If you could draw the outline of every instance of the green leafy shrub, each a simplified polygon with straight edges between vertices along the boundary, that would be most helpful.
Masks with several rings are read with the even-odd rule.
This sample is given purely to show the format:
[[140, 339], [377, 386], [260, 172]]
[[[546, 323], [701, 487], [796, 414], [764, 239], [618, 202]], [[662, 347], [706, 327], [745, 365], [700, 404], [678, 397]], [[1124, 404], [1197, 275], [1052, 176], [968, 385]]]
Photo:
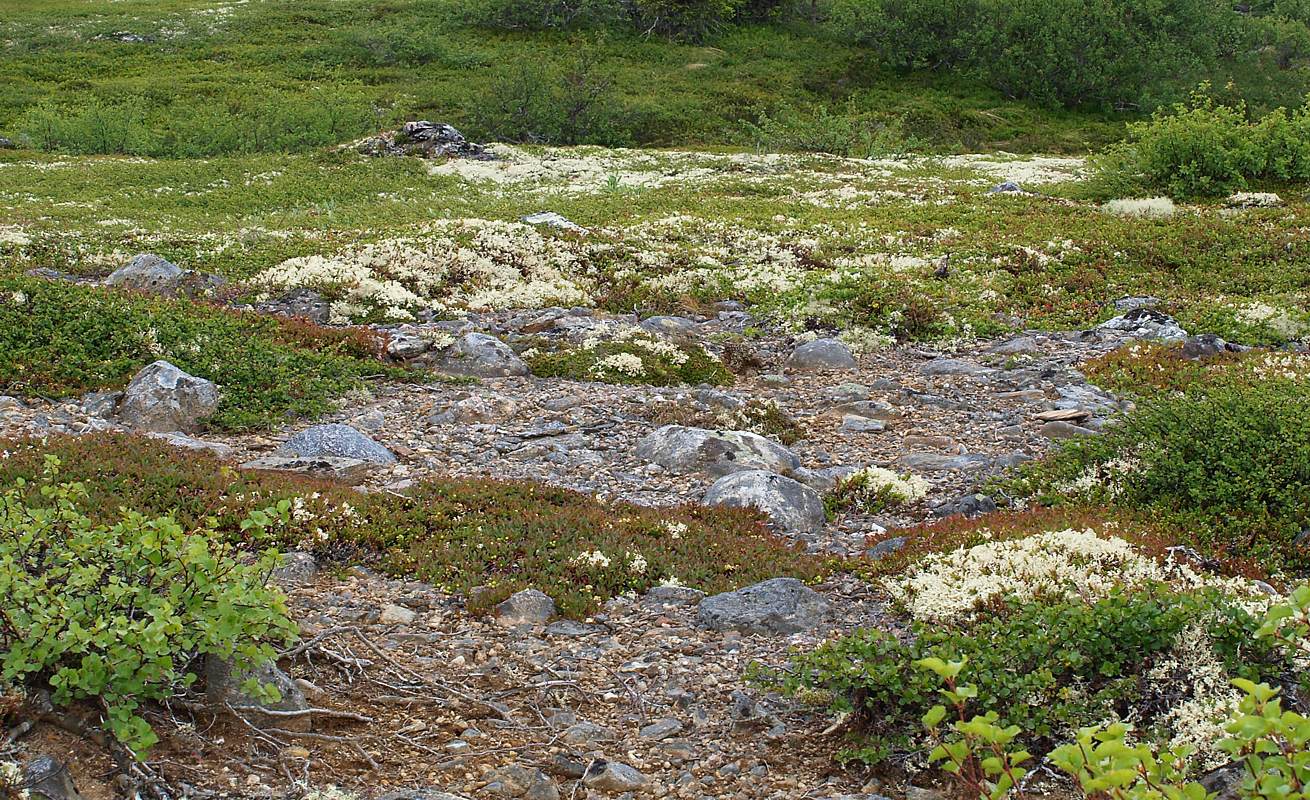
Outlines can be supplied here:
[[[243, 670], [273, 657], [272, 644], [289, 642], [296, 633], [281, 592], [264, 585], [279, 558], [275, 551], [264, 552], [252, 563], [246, 563], [207, 526], [189, 530], [170, 517], [151, 518], [137, 511], [124, 511], [114, 524], [98, 523], [87, 516], [88, 493], [80, 483], [55, 483], [57, 459], [50, 459], [41, 483], [28, 488], [21, 479], [0, 497], [0, 593], [5, 599], [0, 616], [0, 676], [4, 681], [50, 688], [53, 702], [61, 706], [80, 700], [96, 700], [102, 707], [106, 729], [140, 757], [158, 739], [138, 710], [144, 702], [169, 698], [196, 679], [196, 663], [206, 655], [232, 660]], [[248, 518], [248, 531], [259, 526]]]
[[638, 385], [727, 385], [733, 383], [733, 376], [718, 358], [699, 345], [673, 343], [639, 331], [604, 339], [589, 339], [580, 346], [542, 344], [526, 349], [522, 354], [534, 374], [543, 377], [560, 377], [578, 380]]
[[1146, 401], [1131, 415], [1101, 436], [1071, 442], [1046, 459], [1024, 467], [1014, 489], [1043, 503], [1111, 503], [1164, 518], [1189, 535], [1188, 542], [1210, 553], [1253, 557], [1268, 569], [1304, 568], [1310, 561], [1298, 534], [1310, 525], [1310, 397], [1306, 382], [1273, 374], [1251, 382], [1203, 384], [1181, 394], [1166, 394]]
[[914, 503], [926, 497], [930, 487], [924, 479], [909, 473], [899, 474], [885, 468], [873, 466], [858, 471], [840, 480], [835, 488], [825, 499], [830, 511], [852, 510], [864, 513], [877, 513], [888, 508]]
[[191, 301], [162, 299], [36, 279], [18, 278], [0, 281], [0, 391], [18, 395], [35, 393], [61, 397], [93, 390], [122, 388], [136, 371], [161, 357], [192, 374], [221, 384], [221, 407], [206, 423], [221, 429], [239, 429], [271, 426], [297, 416], [313, 416], [329, 410], [337, 397], [361, 385], [364, 375], [404, 376], [402, 372], [378, 360], [379, 343], [359, 331], [340, 331], [253, 314], [239, 313]]
[[924, 148], [927, 143], [904, 132], [902, 117], [891, 117], [871, 111], [861, 111], [852, 100], [842, 110], [830, 110], [826, 104], [804, 109], [783, 105], [771, 111], [758, 111], [755, 120], [743, 124], [742, 138], [760, 151], [821, 152], [860, 158], [870, 158], [904, 154]]
[[1224, 195], [1258, 182], [1310, 180], [1310, 104], [1291, 111], [1279, 108], [1254, 121], [1243, 103], [1227, 104], [1217, 103], [1203, 88], [1189, 102], [1156, 112], [1149, 121], [1129, 124], [1127, 141], [1112, 147], [1099, 162], [1097, 179], [1103, 187], [1119, 189], [1136, 185], [1148, 191], [1164, 191], [1175, 197]]
[[[808, 580], [821, 575], [826, 565], [768, 532], [758, 514], [746, 510], [694, 506], [654, 509], [617, 502], [603, 502], [590, 495], [533, 483], [433, 478], [421, 481], [403, 497], [386, 493], [364, 494], [332, 483], [289, 474], [236, 471], [210, 455], [180, 451], [156, 440], [120, 435], [96, 434], [4, 443], [8, 457], [0, 460], [0, 483], [39, 476], [47, 451], [62, 459], [66, 478], [83, 482], [88, 497], [87, 512], [99, 525], [111, 521], [116, 508], [128, 506], [148, 514], [169, 513], [185, 528], [204, 526], [213, 517], [218, 535], [247, 547], [307, 550], [330, 561], [369, 564], [390, 574], [429, 581], [445, 590], [466, 594], [470, 609], [481, 613], [519, 589], [535, 587], [554, 597], [563, 613], [576, 617], [592, 612], [613, 595], [675, 581], [710, 592], [725, 591], [782, 574]], [[285, 503], [290, 510], [261, 530], [242, 530], [242, 522], [263, 509]]]

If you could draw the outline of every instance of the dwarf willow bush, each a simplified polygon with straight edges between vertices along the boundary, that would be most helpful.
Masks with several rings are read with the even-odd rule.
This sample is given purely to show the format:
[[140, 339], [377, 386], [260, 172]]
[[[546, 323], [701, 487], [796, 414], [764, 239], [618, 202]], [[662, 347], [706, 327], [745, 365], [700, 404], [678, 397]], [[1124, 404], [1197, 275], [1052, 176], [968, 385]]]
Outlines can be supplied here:
[[1144, 400], [1137, 410], [1101, 436], [1072, 441], [1051, 456], [1024, 468], [1011, 488], [1041, 504], [1112, 503], [1167, 519], [1193, 544], [1212, 554], [1249, 557], [1271, 570], [1307, 567], [1310, 555], [1299, 534], [1310, 525], [1310, 393], [1307, 381], [1258, 370], [1246, 373], [1250, 381], [1194, 385], [1187, 392], [1167, 394]]
[[1226, 194], [1259, 183], [1310, 180], [1310, 102], [1297, 109], [1278, 108], [1261, 117], [1253, 118], [1244, 103], [1228, 104], [1216, 102], [1204, 87], [1187, 102], [1154, 113], [1149, 120], [1128, 125], [1128, 139], [1111, 147], [1099, 163], [1095, 181], [1103, 192], [1121, 194], [1131, 190], [1161, 191], [1180, 198]]
[[[296, 634], [282, 594], [264, 583], [278, 561], [277, 551], [266, 551], [247, 564], [207, 526], [188, 531], [174, 519], [125, 510], [114, 524], [95, 522], [85, 512], [89, 496], [83, 484], [58, 482], [58, 458], [49, 458], [40, 482], [31, 488], [21, 478], [0, 497], [0, 618], [0, 682], [48, 688], [56, 705], [94, 699], [101, 707], [107, 731], [140, 757], [158, 740], [139, 710], [145, 702], [167, 699], [196, 680], [195, 666], [204, 655], [231, 660], [244, 671], [274, 657], [273, 644], [289, 642]], [[265, 696], [273, 690], [251, 683], [245, 688]], [[248, 531], [262, 527], [255, 517], [246, 524]]]

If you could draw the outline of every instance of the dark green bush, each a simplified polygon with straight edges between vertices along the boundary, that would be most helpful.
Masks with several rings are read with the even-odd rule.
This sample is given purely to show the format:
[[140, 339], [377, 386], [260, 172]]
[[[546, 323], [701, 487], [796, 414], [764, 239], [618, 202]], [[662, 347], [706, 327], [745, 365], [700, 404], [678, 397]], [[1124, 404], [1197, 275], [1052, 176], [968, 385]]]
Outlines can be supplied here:
[[1145, 511], [1174, 522], [1176, 528], [1190, 533], [1190, 543], [1212, 553], [1257, 559], [1269, 570], [1310, 568], [1310, 551], [1298, 535], [1310, 526], [1310, 391], [1304, 382], [1267, 378], [1236, 384], [1199, 385], [1182, 394], [1168, 394], [1144, 401], [1137, 411], [1102, 436], [1071, 442], [1049, 458], [1025, 467], [1016, 488], [1044, 503], [1097, 500]]
[[1117, 595], [1089, 604], [1079, 601], [1033, 602], [986, 615], [978, 621], [961, 625], [915, 624], [904, 639], [880, 630], [858, 632], [797, 656], [780, 679], [783, 690], [814, 701], [828, 699], [834, 711], [848, 712], [853, 746], [841, 756], [877, 764], [899, 753], [923, 751], [926, 739], [921, 718], [939, 701], [939, 679], [913, 663], [921, 658], [969, 659], [968, 682], [978, 687], [977, 712], [996, 711], [1002, 726], [1019, 725], [1025, 733], [1025, 747], [1041, 753], [1079, 727], [1135, 711], [1144, 716], [1141, 727], [1148, 730], [1152, 716], [1167, 709], [1142, 692], [1141, 679], [1173, 646], [1179, 634], [1195, 620], [1204, 619], [1229, 674], [1264, 677], [1281, 674], [1288, 665], [1271, 647], [1250, 647], [1250, 641], [1260, 622], [1217, 594], [1173, 594], [1164, 589]]
[[1259, 182], [1310, 180], [1310, 103], [1292, 111], [1280, 108], [1255, 121], [1251, 119], [1244, 104], [1227, 105], [1216, 102], [1202, 90], [1187, 104], [1178, 104], [1168, 111], [1157, 111], [1149, 121], [1130, 124], [1128, 140], [1112, 147], [1099, 163], [1097, 178], [1108, 191], [1136, 186], [1149, 191], [1162, 191], [1176, 197], [1223, 195]]

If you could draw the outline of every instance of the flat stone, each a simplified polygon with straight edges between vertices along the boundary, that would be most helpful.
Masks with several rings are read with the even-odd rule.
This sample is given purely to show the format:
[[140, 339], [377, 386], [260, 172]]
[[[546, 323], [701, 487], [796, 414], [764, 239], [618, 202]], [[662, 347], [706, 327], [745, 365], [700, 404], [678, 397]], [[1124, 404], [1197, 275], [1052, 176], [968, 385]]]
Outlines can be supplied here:
[[353, 485], [362, 481], [380, 466], [376, 463], [354, 458], [322, 457], [292, 457], [269, 456], [254, 459], [241, 464], [240, 469], [292, 472], [301, 473], [334, 480]]
[[818, 339], [798, 345], [788, 357], [786, 365], [790, 369], [804, 371], [833, 370], [853, 370], [857, 368], [857, 363], [848, 346], [837, 339]]
[[293, 435], [277, 449], [276, 454], [285, 457], [316, 458], [343, 458], [356, 459], [380, 465], [389, 465], [396, 462], [396, 456], [386, 448], [358, 430], [346, 425], [334, 423], [314, 426], [300, 431]]
[[513, 627], [523, 625], [543, 625], [556, 615], [556, 607], [553, 599], [536, 589], [525, 589], [516, 593], [495, 607], [494, 616], [497, 623], [507, 627]]
[[629, 765], [617, 762], [598, 760], [593, 763], [584, 776], [583, 785], [589, 789], [611, 793], [636, 792], [643, 791], [651, 782], [645, 775]]
[[771, 634], [790, 634], [812, 629], [828, 618], [831, 612], [830, 606], [822, 596], [795, 578], [775, 578], [734, 591], [711, 596], [704, 599], [698, 608], [698, 624], [713, 630], [734, 630], [746, 633]]

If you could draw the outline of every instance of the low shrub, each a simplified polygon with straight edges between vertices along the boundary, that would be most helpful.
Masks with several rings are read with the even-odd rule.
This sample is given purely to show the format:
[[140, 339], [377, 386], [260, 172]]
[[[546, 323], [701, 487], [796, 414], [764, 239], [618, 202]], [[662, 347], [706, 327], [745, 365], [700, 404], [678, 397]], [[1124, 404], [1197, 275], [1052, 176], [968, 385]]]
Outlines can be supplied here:
[[[915, 664], [923, 660], [967, 661], [979, 712], [995, 712], [995, 725], [1019, 727], [1024, 746], [1040, 754], [1073, 737], [1080, 727], [1115, 718], [1137, 720], [1143, 736], [1164, 743], [1197, 740], [1208, 749], [1200, 759], [1214, 758], [1211, 716], [1237, 700], [1226, 679], [1289, 680], [1295, 676], [1291, 655], [1268, 642], [1252, 644], [1268, 602], [1251, 583], [1207, 578], [1177, 564], [1159, 564], [1121, 540], [1069, 531], [1047, 534], [1045, 539], [979, 545], [944, 554], [942, 564], [929, 564], [887, 581], [888, 588], [916, 587], [913, 596], [901, 594], [897, 606], [910, 616], [904, 634], [879, 630], [857, 632], [797, 655], [785, 671], [770, 676], [787, 692], [845, 715], [851, 744], [839, 757], [874, 763], [908, 756], [911, 764], [921, 764], [935, 743], [920, 721], [937, 703], [937, 679]], [[993, 566], [1021, 553], [1025, 564], [1007, 577], [992, 575]], [[1118, 574], [1126, 565], [1139, 574], [1137, 581], [1118, 582]], [[961, 605], [980, 582], [989, 588]]]
[[1310, 554], [1301, 532], [1310, 526], [1310, 397], [1306, 381], [1271, 375], [1263, 381], [1203, 384], [1182, 393], [1167, 393], [1144, 401], [1138, 409], [1103, 435], [1070, 442], [1048, 458], [1025, 466], [1010, 489], [1041, 504], [1079, 503], [1114, 504], [1160, 517], [1188, 536], [1186, 541], [1210, 553], [1250, 557], [1272, 571], [1287, 568], [1303, 569], [1310, 565]]
[[[279, 557], [275, 551], [264, 551], [252, 563], [241, 557], [207, 525], [188, 529], [169, 516], [153, 518], [138, 511], [117, 511], [112, 524], [89, 518], [90, 498], [82, 484], [56, 482], [58, 459], [52, 457], [38, 483], [27, 485], [19, 478], [0, 498], [0, 593], [5, 599], [0, 616], [0, 680], [49, 690], [56, 706], [89, 699], [100, 704], [106, 729], [140, 758], [158, 740], [139, 710], [144, 702], [167, 699], [196, 680], [197, 663], [207, 655], [232, 661], [244, 671], [274, 657], [273, 645], [289, 642], [297, 632], [280, 591], [264, 586]], [[276, 691], [249, 681], [247, 688], [265, 696]], [[261, 525], [247, 517], [246, 532], [256, 532]]]
[[841, 480], [826, 499], [830, 510], [852, 510], [864, 513], [877, 513], [889, 508], [919, 502], [927, 496], [930, 487], [927, 481], [921, 477], [908, 473], [900, 474], [888, 469], [874, 466], [864, 468]]
[[37, 279], [17, 278], [0, 281], [0, 393], [65, 397], [93, 390], [121, 389], [136, 371], [155, 360], [166, 359], [185, 371], [221, 384], [221, 406], [206, 424], [228, 430], [272, 426], [298, 416], [313, 416], [329, 410], [336, 398], [362, 385], [365, 376], [401, 377], [405, 374], [377, 359], [380, 343], [358, 330], [334, 330], [255, 314], [239, 313], [197, 302], [157, 298]]
[[[644, 590], [662, 583], [680, 583], [709, 592], [725, 591], [782, 574], [810, 580], [821, 574], [825, 565], [768, 532], [758, 514], [744, 510], [693, 506], [655, 509], [600, 501], [593, 496], [534, 483], [431, 478], [420, 482], [403, 498], [389, 493], [363, 494], [335, 484], [287, 474], [238, 472], [209, 455], [181, 452], [157, 441], [120, 435], [98, 434], [4, 443], [8, 457], [0, 460], [0, 484], [40, 474], [43, 453], [53, 453], [63, 461], [65, 478], [85, 482], [88, 514], [98, 521], [124, 505], [150, 513], [170, 513], [186, 529], [214, 518], [217, 534], [243, 546], [306, 550], [333, 561], [367, 563], [388, 573], [428, 581], [445, 590], [465, 594], [470, 608], [481, 613], [519, 589], [535, 587], [554, 597], [562, 612], [574, 618], [596, 610], [604, 601], [622, 592]], [[240, 524], [254, 512], [286, 502], [289, 512], [254, 536]]]
[[701, 345], [674, 343], [633, 328], [617, 332], [605, 339], [589, 338], [578, 346], [542, 343], [524, 350], [521, 354], [535, 375], [622, 384], [667, 386], [672, 385], [727, 385], [733, 383], [733, 376], [718, 358]]
[[1138, 186], [1148, 191], [1163, 191], [1174, 197], [1219, 196], [1246, 188], [1254, 183], [1310, 180], [1310, 104], [1294, 110], [1279, 108], [1258, 119], [1252, 119], [1245, 105], [1216, 103], [1203, 86], [1190, 102], [1155, 112], [1150, 120], [1129, 124], [1127, 140], [1111, 147], [1099, 161], [1095, 181], [1102, 191]]

